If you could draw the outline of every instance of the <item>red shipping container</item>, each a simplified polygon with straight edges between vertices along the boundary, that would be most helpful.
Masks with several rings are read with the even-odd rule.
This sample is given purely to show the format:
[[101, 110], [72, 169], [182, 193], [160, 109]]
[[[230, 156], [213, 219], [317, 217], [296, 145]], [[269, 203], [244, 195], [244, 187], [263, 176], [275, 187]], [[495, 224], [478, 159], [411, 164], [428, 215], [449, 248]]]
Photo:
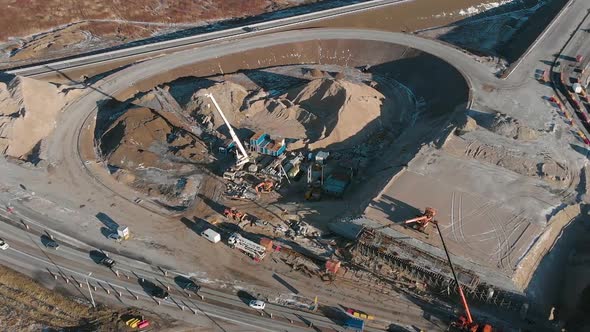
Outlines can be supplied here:
[[141, 329], [142, 328], [148, 327], [150, 325], [149, 321], [145, 320], [141, 322], [140, 322], [137, 327]]

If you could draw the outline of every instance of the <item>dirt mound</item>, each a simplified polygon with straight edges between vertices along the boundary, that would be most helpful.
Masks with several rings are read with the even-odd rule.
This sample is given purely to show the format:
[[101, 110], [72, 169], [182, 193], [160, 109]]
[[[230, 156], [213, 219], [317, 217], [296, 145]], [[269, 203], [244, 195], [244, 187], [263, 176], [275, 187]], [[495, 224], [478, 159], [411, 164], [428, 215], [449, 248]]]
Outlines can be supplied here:
[[216, 110], [210, 98], [205, 95], [212, 94], [215, 98], [228, 120], [233, 126], [240, 127], [243, 116], [240, 116], [239, 110], [240, 110], [248, 93], [246, 89], [240, 85], [228, 81], [224, 81], [205, 89], [201, 89], [194, 93], [191, 99], [185, 109], [190, 115], [202, 121], [199, 122], [206, 124], [210, 123], [216, 129], [224, 126], [224, 121]]
[[381, 125], [378, 119], [382, 114], [382, 103], [385, 97], [378, 91], [372, 87], [347, 81], [324, 78], [313, 80], [289, 90], [281, 96], [269, 97], [271, 93], [260, 90], [248, 91], [240, 85], [227, 81], [196, 92], [187, 106], [185, 110], [204, 125], [225, 131], [223, 120], [215, 110], [206, 94], [210, 93], [214, 95], [232, 126], [239, 128], [245, 127], [254, 131], [264, 131], [274, 137], [284, 137], [303, 140], [312, 149], [324, 148], [332, 144], [352, 139], [363, 140], [357, 134], [370, 126]]
[[61, 93], [57, 87], [49, 83], [23, 77], [16, 77], [7, 84], [0, 82], [0, 152], [13, 157], [21, 158], [30, 152], [38, 143], [52, 132], [56, 124], [56, 120], [60, 111], [67, 99], [65, 94]]
[[518, 120], [511, 117], [505, 114], [497, 113], [489, 129], [497, 134], [519, 140], [535, 140], [538, 136], [536, 131], [526, 126], [521, 124]]
[[473, 118], [469, 116], [466, 116], [466, 118], [465, 123], [459, 126], [456, 131], [457, 135], [462, 135], [472, 131], [476, 130], [478, 126], [477, 121]]
[[142, 107], [136, 107], [128, 110], [109, 127], [101, 138], [101, 152], [109, 161], [109, 165], [124, 169], [133, 170], [137, 168], [153, 167], [163, 169], [169, 169], [176, 168], [175, 163], [184, 161], [203, 162], [207, 157], [207, 150], [203, 143], [186, 131], [174, 125], [167, 119], [158, 113], [148, 108]]
[[302, 87], [296, 88], [287, 93], [284, 97], [313, 114], [312, 120], [307, 123], [302, 123], [306, 126], [310, 143], [310, 148], [315, 149], [325, 147], [333, 143], [341, 142], [351, 138], [377, 120], [381, 115], [384, 96], [377, 90], [367, 85], [357, 84], [341, 80], [320, 79], [312, 81]]
[[567, 183], [571, 178], [568, 167], [546, 156], [541, 160], [532, 157], [520, 152], [511, 150], [501, 146], [493, 146], [478, 142], [472, 142], [464, 152], [466, 156], [505, 168], [522, 175], [541, 178], [546, 181], [558, 184]]

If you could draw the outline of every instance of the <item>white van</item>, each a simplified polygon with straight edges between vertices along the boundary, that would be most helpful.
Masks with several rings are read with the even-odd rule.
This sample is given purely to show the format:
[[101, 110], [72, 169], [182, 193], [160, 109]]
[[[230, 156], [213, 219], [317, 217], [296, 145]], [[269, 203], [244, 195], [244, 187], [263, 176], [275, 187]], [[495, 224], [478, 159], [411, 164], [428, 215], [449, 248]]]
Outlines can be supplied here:
[[201, 237], [202, 236], [207, 239], [213, 243], [216, 243], [220, 241], [221, 239], [221, 238], [220, 234], [216, 232], [211, 229], [207, 229], [201, 233]]

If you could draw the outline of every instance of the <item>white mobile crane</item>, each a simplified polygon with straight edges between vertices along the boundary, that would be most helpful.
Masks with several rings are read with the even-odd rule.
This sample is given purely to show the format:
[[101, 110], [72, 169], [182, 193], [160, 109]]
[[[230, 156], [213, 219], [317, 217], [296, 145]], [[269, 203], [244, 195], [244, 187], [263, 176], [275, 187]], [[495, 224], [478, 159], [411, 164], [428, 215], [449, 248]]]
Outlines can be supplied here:
[[249, 162], [249, 157], [239, 138], [238, 138], [231, 125], [225, 116], [213, 95], [210, 93], [206, 94], [212, 101], [215, 107], [221, 116], [225, 123], [233, 140], [237, 146], [236, 153], [237, 160], [236, 162], [236, 166], [240, 167]]
[[266, 248], [263, 246], [254, 242], [243, 237], [238, 233], [233, 233], [228, 239], [228, 244], [233, 248], [237, 248], [245, 253], [251, 257], [256, 259], [261, 260], [265, 257], [266, 252]]

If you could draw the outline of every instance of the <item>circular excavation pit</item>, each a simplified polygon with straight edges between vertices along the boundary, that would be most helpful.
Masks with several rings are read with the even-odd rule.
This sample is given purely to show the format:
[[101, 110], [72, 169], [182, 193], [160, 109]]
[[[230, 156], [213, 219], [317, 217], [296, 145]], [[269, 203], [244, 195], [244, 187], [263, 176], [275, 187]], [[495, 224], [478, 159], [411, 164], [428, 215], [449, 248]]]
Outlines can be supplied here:
[[[131, 94], [127, 91], [118, 94], [115, 99], [99, 104], [94, 136], [101, 159], [106, 160], [114, 177], [174, 211], [185, 210], [193, 205], [195, 197], [208, 194], [201, 189], [206, 178], [220, 176], [232, 165], [235, 145], [221, 116], [214, 108], [208, 94], [213, 95], [242, 142], [249, 143], [249, 139], [256, 134], [267, 134], [277, 149], [286, 144], [287, 162], [299, 153], [303, 156], [324, 150], [332, 153], [332, 162], [325, 165], [324, 172], [331, 172], [342, 166], [349, 169], [351, 175], [366, 177], [366, 172], [408, 162], [422, 145], [436, 141], [455, 110], [464, 110], [469, 97], [469, 89], [462, 75], [447, 63], [429, 54], [397, 44], [363, 40], [314, 40], [250, 50], [196, 63], [135, 83], [143, 92]], [[266, 201], [303, 201], [306, 179], [282, 187], [279, 197], [263, 197]], [[280, 178], [280, 168], [254, 174], [253, 182], [268, 178], [286, 183], [290, 180]], [[249, 170], [269, 167], [268, 150], [257, 152], [250, 162], [259, 164]], [[383, 182], [376, 187], [360, 189], [368, 195], [378, 192]], [[297, 167], [302, 173], [308, 167], [307, 163], [291, 165]], [[328, 217], [324, 211], [316, 211], [323, 219]], [[355, 184], [351, 193], [363, 186]], [[241, 59], [242, 67], [237, 66], [237, 58]], [[249, 145], [250, 154], [257, 148]], [[180, 78], [172, 73], [184, 73]]]

